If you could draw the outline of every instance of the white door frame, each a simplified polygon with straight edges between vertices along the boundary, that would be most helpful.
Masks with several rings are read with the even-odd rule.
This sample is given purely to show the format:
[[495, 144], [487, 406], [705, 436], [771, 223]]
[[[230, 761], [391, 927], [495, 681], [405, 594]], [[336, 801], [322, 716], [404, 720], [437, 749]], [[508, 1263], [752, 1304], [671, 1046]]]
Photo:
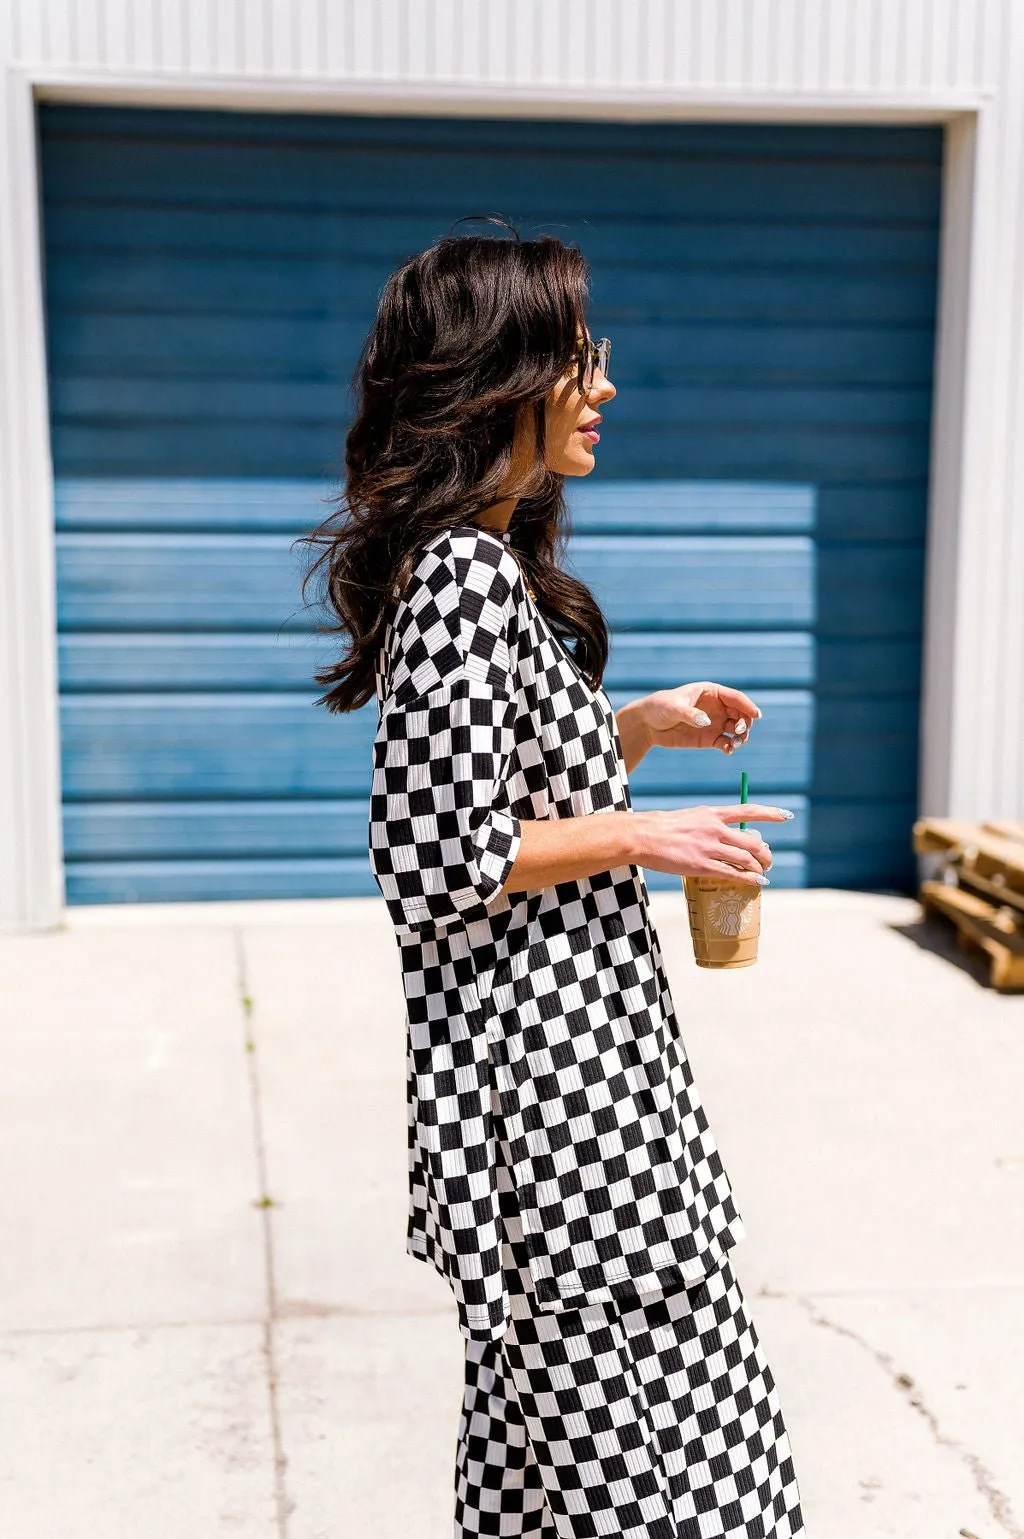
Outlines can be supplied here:
[[590, 119], [884, 124], [945, 123], [945, 141], [928, 523], [920, 805], [929, 814], [948, 813], [970, 798], [975, 764], [959, 725], [967, 712], [978, 625], [964, 598], [970, 591], [967, 553], [995, 515], [986, 496], [982, 439], [990, 332], [982, 285], [996, 183], [986, 119], [992, 102], [983, 92], [794, 94], [788, 92], [541, 89], [414, 86], [367, 82], [305, 83], [13, 67], [0, 74], [0, 167], [6, 175], [8, 207], [0, 212], [0, 333], [6, 340], [0, 358], [0, 685], [4, 702], [4, 730], [0, 736], [0, 930], [46, 929], [61, 924], [65, 899], [61, 823], [55, 608], [53, 483], [48, 421], [36, 101], [244, 110], [586, 118]]

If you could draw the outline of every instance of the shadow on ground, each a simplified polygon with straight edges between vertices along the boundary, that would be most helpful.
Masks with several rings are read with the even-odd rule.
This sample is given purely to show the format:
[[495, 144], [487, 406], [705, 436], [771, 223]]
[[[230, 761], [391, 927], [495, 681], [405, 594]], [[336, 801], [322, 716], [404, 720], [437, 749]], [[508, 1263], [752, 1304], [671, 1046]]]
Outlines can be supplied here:
[[968, 974], [980, 987], [990, 989], [989, 965], [986, 959], [973, 949], [969, 951], [962, 949], [957, 941], [955, 926], [945, 924], [932, 917], [922, 917], [906, 923], [886, 922], [886, 928], [912, 942], [922, 950], [937, 956], [957, 967], [958, 971]]

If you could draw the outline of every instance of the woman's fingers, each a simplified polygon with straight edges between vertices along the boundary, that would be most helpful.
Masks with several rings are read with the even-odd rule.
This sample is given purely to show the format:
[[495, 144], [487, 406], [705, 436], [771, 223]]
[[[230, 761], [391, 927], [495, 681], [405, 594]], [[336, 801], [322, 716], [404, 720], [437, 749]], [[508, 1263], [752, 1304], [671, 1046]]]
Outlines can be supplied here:
[[712, 809], [723, 822], [730, 823], [760, 821], [779, 822], [791, 819], [796, 815], [789, 810], [764, 804], [750, 803], [725, 806], [717, 806]]
[[717, 858], [725, 864], [734, 867], [739, 870], [750, 871], [760, 874], [767, 868], [766, 864], [752, 851], [738, 847], [723, 844], [720, 848]]
[[722, 730], [714, 740], [713, 746], [728, 754], [743, 746], [749, 739], [749, 723], [745, 717], [730, 717], [725, 720]]
[[756, 704], [745, 692], [732, 687], [718, 686], [718, 698], [728, 714], [734, 717], [743, 717], [748, 723], [761, 717], [760, 709]]
[[[763, 869], [768, 870], [772, 863], [772, 856], [768, 845], [757, 831], [749, 832], [727, 828], [722, 831], [721, 844], [728, 848], [735, 848], [743, 851], [757, 861]], [[731, 853], [725, 858], [732, 859]]]
[[721, 832], [721, 838], [723, 842], [754, 850], [764, 845], [764, 838], [758, 829], [746, 830], [726, 825]]
[[768, 879], [758, 866], [756, 869], [742, 869], [722, 861], [710, 861], [707, 874], [723, 877], [730, 881], [745, 885], [759, 886], [768, 885]]

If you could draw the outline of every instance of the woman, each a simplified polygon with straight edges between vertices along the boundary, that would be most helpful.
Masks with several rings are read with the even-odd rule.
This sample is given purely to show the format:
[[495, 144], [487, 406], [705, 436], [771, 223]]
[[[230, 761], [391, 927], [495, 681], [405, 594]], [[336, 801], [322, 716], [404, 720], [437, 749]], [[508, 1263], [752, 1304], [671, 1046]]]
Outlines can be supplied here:
[[772, 858], [760, 834], [737, 829], [739, 820], [779, 821], [791, 814], [765, 805], [634, 812], [627, 777], [653, 744], [735, 751], [759, 710], [743, 692], [706, 682], [663, 690], [613, 711], [600, 683], [609, 647], [605, 622], [589, 590], [557, 565], [566, 530], [563, 478], [593, 470], [602, 407], [613, 399], [606, 341], [595, 347], [586, 328], [587, 263], [559, 240], [451, 235], [402, 265], [387, 282], [360, 362], [357, 414], [347, 440], [344, 508], [317, 531], [330, 601], [351, 644], [343, 659], [317, 676], [333, 711], [379, 700], [369, 822], [371, 866], [396, 929], [407, 1003], [411, 1197], [407, 1247], [449, 1279], [466, 1343], [466, 1381], [456, 1460], [456, 1535], [627, 1535], [634, 1539], [788, 1539], [804, 1532], [791, 1452], [773, 1380], [727, 1256], [745, 1232], [686, 1058], [640, 867], [763, 883]]

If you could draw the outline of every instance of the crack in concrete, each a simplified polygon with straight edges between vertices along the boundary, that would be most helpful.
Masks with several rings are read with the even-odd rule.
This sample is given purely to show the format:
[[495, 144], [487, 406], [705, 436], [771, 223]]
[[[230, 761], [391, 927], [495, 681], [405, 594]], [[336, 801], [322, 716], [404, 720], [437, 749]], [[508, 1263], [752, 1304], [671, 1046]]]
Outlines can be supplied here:
[[255, 1155], [260, 1194], [254, 1205], [259, 1213], [262, 1232], [267, 1311], [262, 1323], [263, 1351], [267, 1375], [269, 1411], [274, 1459], [274, 1490], [277, 1539], [288, 1539], [288, 1519], [294, 1505], [288, 1500], [285, 1477], [287, 1465], [279, 1412], [276, 1325], [279, 1315], [275, 1276], [275, 1264], [271, 1213], [274, 1205], [269, 1197], [267, 1162], [263, 1127], [261, 1090], [258, 1073], [253, 1022], [254, 1001], [249, 988], [247, 961], [243, 930], [237, 927], [233, 929], [239, 999], [244, 1021], [244, 1051], [247, 1062]]
[[804, 1295], [796, 1295], [796, 1300], [805, 1310], [816, 1325], [848, 1339], [872, 1356], [915, 1412], [925, 1421], [936, 1444], [953, 1452], [969, 1470], [976, 1489], [987, 1505], [993, 1520], [1010, 1539], [1024, 1539], [1024, 1531], [1013, 1513], [1009, 1497], [997, 1487], [994, 1475], [976, 1454], [942, 1430], [936, 1415], [925, 1402], [923, 1396], [910, 1375], [897, 1369], [891, 1355], [874, 1346], [857, 1332], [824, 1315], [811, 1299]]
[[142, 1334], [167, 1330], [196, 1330], [213, 1328], [262, 1326], [263, 1316], [209, 1316], [183, 1319], [151, 1319], [143, 1318], [120, 1321], [44, 1326], [14, 1326], [0, 1329], [0, 1346], [6, 1340], [99, 1334], [136, 1333]]
[[444, 1302], [435, 1307], [425, 1306], [411, 1306], [393, 1307], [387, 1304], [377, 1308], [372, 1306], [353, 1303], [324, 1303], [313, 1300], [291, 1299], [280, 1304], [277, 1316], [279, 1320], [307, 1318], [378, 1319], [433, 1319], [455, 1317], [455, 1309]]

